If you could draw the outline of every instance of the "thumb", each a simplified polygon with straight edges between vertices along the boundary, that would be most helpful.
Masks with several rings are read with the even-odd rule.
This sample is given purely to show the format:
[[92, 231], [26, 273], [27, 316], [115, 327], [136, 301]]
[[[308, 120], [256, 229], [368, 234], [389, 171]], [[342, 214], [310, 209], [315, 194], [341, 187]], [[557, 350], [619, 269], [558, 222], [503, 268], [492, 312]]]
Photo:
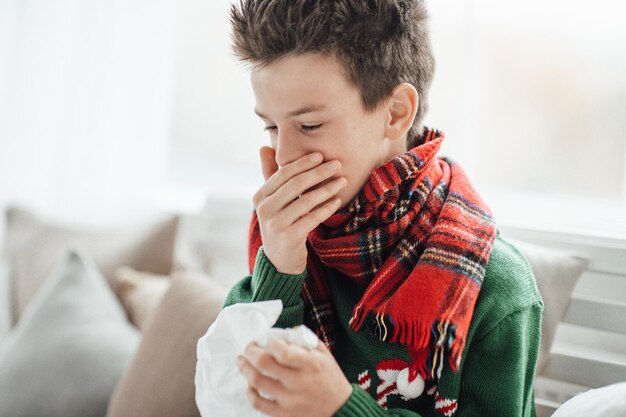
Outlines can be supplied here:
[[259, 153], [261, 161], [263, 175], [266, 182], [275, 172], [279, 171], [278, 170], [278, 166], [275, 160], [275, 153], [274, 149], [268, 146], [264, 146], [260, 148]]

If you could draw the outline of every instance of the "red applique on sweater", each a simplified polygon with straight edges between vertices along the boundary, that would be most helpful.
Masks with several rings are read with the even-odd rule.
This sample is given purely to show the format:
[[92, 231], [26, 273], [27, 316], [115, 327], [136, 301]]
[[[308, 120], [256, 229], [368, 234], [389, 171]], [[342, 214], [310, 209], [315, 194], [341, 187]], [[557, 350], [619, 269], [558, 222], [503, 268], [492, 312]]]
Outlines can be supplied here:
[[[379, 362], [375, 369], [378, 377], [378, 383], [376, 391], [376, 401], [383, 409], [387, 409], [389, 396], [394, 395], [399, 395], [403, 400], [408, 401], [398, 392], [397, 385], [398, 374], [401, 370], [409, 366], [409, 363], [400, 359], [387, 359]], [[431, 383], [426, 388], [425, 393], [434, 398], [435, 404], [435, 411], [447, 417], [451, 417], [455, 414], [458, 405], [457, 400], [444, 397], [437, 390], [438, 386]], [[365, 370], [358, 375], [357, 385], [369, 394], [369, 390], [372, 382], [369, 370]]]
[[435, 385], [426, 390], [427, 394], [434, 397], [435, 401], [435, 410], [447, 417], [450, 417], [456, 412], [458, 403], [456, 399], [451, 399], [441, 396], [437, 390], [437, 386]]

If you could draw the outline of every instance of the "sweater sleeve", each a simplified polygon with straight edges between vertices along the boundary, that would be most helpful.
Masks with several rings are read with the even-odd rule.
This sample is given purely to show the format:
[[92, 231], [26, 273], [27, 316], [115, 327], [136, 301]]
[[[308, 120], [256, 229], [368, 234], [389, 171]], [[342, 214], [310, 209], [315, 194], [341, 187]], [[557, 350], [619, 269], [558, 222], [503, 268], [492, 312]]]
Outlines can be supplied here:
[[534, 373], [537, 360], [540, 337], [542, 304], [536, 304], [506, 316], [471, 349], [463, 367], [459, 396], [457, 417], [498, 417], [502, 416], [517, 417], [535, 417], [535, 410], [533, 389]]
[[421, 417], [421, 415], [413, 411], [401, 409], [391, 409], [387, 410], [382, 408], [374, 399], [356, 384], [352, 384], [353, 388], [352, 394], [339, 410], [335, 413], [333, 417], [417, 417]]
[[238, 303], [247, 303], [280, 299], [283, 303], [283, 310], [275, 326], [283, 328], [293, 327], [303, 324], [304, 302], [299, 296], [307, 274], [306, 269], [302, 274], [294, 275], [279, 273], [271, 262], [265, 255], [262, 246], [258, 251], [252, 275], [248, 275], [232, 287], [226, 297], [223, 307]]

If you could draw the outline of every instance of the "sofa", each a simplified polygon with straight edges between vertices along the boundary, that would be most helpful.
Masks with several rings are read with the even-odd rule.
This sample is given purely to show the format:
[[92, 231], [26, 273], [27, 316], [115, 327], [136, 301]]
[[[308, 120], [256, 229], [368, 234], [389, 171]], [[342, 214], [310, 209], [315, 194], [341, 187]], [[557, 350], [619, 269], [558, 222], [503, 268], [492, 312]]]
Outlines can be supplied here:
[[[6, 222], [0, 270], [0, 416], [5, 417], [183, 417], [200, 416], [195, 404], [194, 380], [197, 342], [218, 314], [228, 288], [247, 273], [246, 241], [251, 205], [250, 200], [210, 196], [200, 213], [182, 214], [158, 213], [102, 230], [54, 222], [24, 208], [12, 207], [5, 211]], [[540, 355], [536, 375], [541, 374], [550, 358], [550, 349], [558, 324], [565, 312], [574, 286], [586, 267], [587, 260], [574, 254], [513, 240], [531, 263], [545, 304]]]

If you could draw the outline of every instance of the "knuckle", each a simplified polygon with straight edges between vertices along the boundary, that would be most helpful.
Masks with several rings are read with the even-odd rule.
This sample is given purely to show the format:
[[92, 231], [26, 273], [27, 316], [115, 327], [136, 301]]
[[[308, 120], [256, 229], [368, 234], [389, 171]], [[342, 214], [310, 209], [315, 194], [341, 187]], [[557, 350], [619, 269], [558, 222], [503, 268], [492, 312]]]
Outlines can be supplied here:
[[286, 242], [290, 240], [290, 234], [283, 230], [284, 231], [277, 232], [276, 234], [276, 238], [277, 242]]
[[273, 230], [276, 228], [277, 224], [277, 220], [273, 218], [269, 219], [265, 222], [265, 227], [269, 230]]
[[306, 186], [306, 179], [301, 176], [297, 176], [292, 178], [288, 181], [287, 186], [290, 192], [297, 192]]
[[266, 353], [264, 353], [257, 358], [256, 365], [261, 369], [268, 369], [272, 364], [272, 359], [270, 355]]
[[263, 200], [262, 199], [256, 206], [256, 211], [258, 216], [263, 217], [267, 214], [267, 203]]
[[288, 350], [282, 349], [276, 352], [276, 354], [277, 360], [284, 363], [289, 363], [292, 358], [292, 356]]
[[262, 200], [262, 195], [261, 190], [257, 190], [259, 191], [255, 192], [252, 198], [253, 205], [256, 209]]
[[312, 364], [312, 370], [317, 373], [322, 373], [324, 370], [324, 365], [319, 361], [312, 361], [311, 366]]

